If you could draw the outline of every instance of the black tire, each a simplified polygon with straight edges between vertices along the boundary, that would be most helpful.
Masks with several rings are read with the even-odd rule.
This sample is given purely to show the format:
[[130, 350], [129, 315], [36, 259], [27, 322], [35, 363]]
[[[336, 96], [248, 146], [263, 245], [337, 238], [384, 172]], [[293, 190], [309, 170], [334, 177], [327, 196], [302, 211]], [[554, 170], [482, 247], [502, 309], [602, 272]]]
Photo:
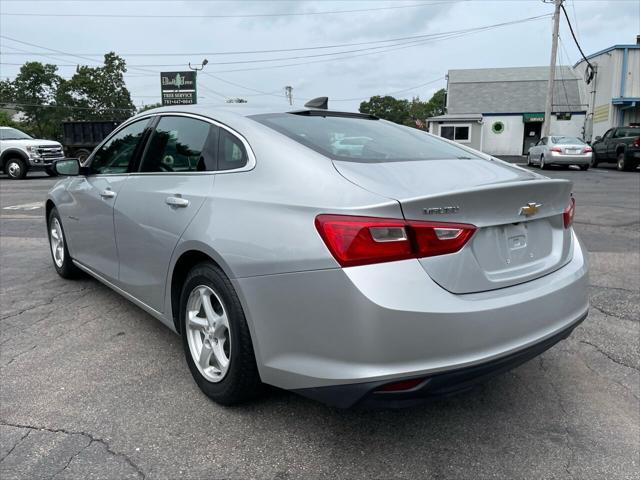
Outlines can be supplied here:
[[6, 160], [4, 167], [4, 171], [10, 179], [17, 180], [24, 179], [26, 176], [28, 171], [28, 167], [25, 161], [18, 157], [13, 157]]
[[46, 169], [45, 167], [45, 172], [48, 176], [52, 177], [56, 177], [58, 176], [57, 172], [52, 168], [54, 167], [47, 167]]
[[532, 167], [533, 165], [532, 163], [530, 154], [528, 154], [527, 157], [527, 166]]
[[79, 163], [82, 165], [86, 160], [89, 156], [91, 152], [87, 150], [83, 149], [81, 149], [74, 152], [74, 157], [78, 159]]
[[581, 164], [583, 165], [579, 165], [580, 170], [585, 171], [587, 171], [590, 167], [590, 165], [588, 164]]
[[[47, 228], [49, 244], [49, 249], [52, 259], [54, 267], [60, 276], [66, 279], [72, 279], [82, 277], [82, 272], [73, 262], [68, 250], [66, 239], [66, 235], [63, 228], [61, 219], [55, 206], [50, 213], [47, 222]], [[62, 233], [63, 243], [62, 245], [64, 254], [62, 264], [58, 265], [54, 256], [52, 245], [52, 228], [55, 218], [58, 222]]]
[[629, 161], [625, 158], [625, 154], [624, 152], [620, 152], [617, 156], [617, 161], [616, 166], [617, 170], [622, 171], [630, 171], [634, 169], [635, 167], [633, 163]]
[[[253, 346], [249, 330], [241, 304], [231, 283], [224, 273], [213, 262], [202, 262], [191, 269], [183, 285], [180, 300], [180, 325], [183, 347], [188, 366], [195, 381], [201, 390], [210, 398], [220, 404], [228, 406], [245, 402], [257, 396], [261, 390], [261, 383], [256, 363]], [[230, 328], [230, 354], [228, 370], [222, 379], [217, 382], [209, 381], [200, 371], [196, 365], [192, 356], [187, 337], [186, 315], [188, 298], [195, 288], [204, 285], [212, 289], [220, 298], [224, 305]]]
[[540, 159], [540, 169], [545, 170], [549, 167], [548, 166], [545, 162], [544, 159], [544, 155], [542, 155]]

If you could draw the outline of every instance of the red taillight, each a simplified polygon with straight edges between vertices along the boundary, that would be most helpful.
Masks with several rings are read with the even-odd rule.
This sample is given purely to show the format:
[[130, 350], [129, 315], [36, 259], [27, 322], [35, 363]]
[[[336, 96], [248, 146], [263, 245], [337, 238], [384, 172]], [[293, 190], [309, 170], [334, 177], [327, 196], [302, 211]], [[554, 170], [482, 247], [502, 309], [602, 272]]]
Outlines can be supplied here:
[[387, 384], [382, 386], [377, 389], [377, 391], [390, 392], [395, 392], [411, 390], [421, 384], [424, 380], [426, 379], [422, 378], [415, 379], [405, 380]]
[[584, 148], [583, 153], [588, 153], [592, 152], [592, 148], [588, 146]]
[[633, 146], [637, 148], [640, 148], [640, 136], [638, 137], [636, 137], [633, 142]]
[[556, 152], [561, 153], [562, 151], [563, 150], [559, 147], [553, 147], [549, 150], [552, 152]]
[[575, 214], [576, 204], [575, 199], [571, 196], [570, 202], [563, 212], [563, 218], [564, 228], [568, 228], [572, 225]]
[[467, 242], [475, 230], [474, 225], [434, 222], [410, 221], [372, 217], [333, 215], [319, 215], [315, 221], [317, 230], [337, 262], [344, 267], [377, 263], [453, 253], [461, 249]]

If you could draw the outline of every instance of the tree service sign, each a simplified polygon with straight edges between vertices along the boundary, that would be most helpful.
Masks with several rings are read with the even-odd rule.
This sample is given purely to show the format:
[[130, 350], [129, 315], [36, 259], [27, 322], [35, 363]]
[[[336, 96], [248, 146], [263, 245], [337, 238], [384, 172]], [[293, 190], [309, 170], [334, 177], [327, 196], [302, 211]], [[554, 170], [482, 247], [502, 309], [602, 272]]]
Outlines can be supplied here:
[[197, 104], [196, 77], [196, 71], [184, 71], [182, 72], [161, 72], [161, 93], [163, 105], [182, 105]]

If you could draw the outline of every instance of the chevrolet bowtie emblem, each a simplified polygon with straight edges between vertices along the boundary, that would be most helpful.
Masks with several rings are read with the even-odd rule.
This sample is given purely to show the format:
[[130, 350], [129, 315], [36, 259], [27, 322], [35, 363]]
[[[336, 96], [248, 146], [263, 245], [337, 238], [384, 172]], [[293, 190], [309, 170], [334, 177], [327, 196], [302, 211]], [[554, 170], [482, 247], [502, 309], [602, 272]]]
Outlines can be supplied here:
[[528, 217], [535, 215], [539, 210], [539, 208], [543, 205], [534, 202], [530, 202], [525, 206], [521, 207], [520, 212], [519, 214]]

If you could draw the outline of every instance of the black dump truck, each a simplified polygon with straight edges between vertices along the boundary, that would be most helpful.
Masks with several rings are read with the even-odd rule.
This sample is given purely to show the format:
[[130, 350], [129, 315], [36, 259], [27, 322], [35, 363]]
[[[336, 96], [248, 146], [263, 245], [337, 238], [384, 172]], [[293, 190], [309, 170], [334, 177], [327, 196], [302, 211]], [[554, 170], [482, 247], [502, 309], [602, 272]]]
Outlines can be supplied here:
[[72, 158], [78, 158], [81, 164], [87, 159], [93, 149], [110, 133], [115, 129], [119, 122], [113, 121], [71, 121], [69, 122], [63, 122], [63, 144], [66, 156]]

